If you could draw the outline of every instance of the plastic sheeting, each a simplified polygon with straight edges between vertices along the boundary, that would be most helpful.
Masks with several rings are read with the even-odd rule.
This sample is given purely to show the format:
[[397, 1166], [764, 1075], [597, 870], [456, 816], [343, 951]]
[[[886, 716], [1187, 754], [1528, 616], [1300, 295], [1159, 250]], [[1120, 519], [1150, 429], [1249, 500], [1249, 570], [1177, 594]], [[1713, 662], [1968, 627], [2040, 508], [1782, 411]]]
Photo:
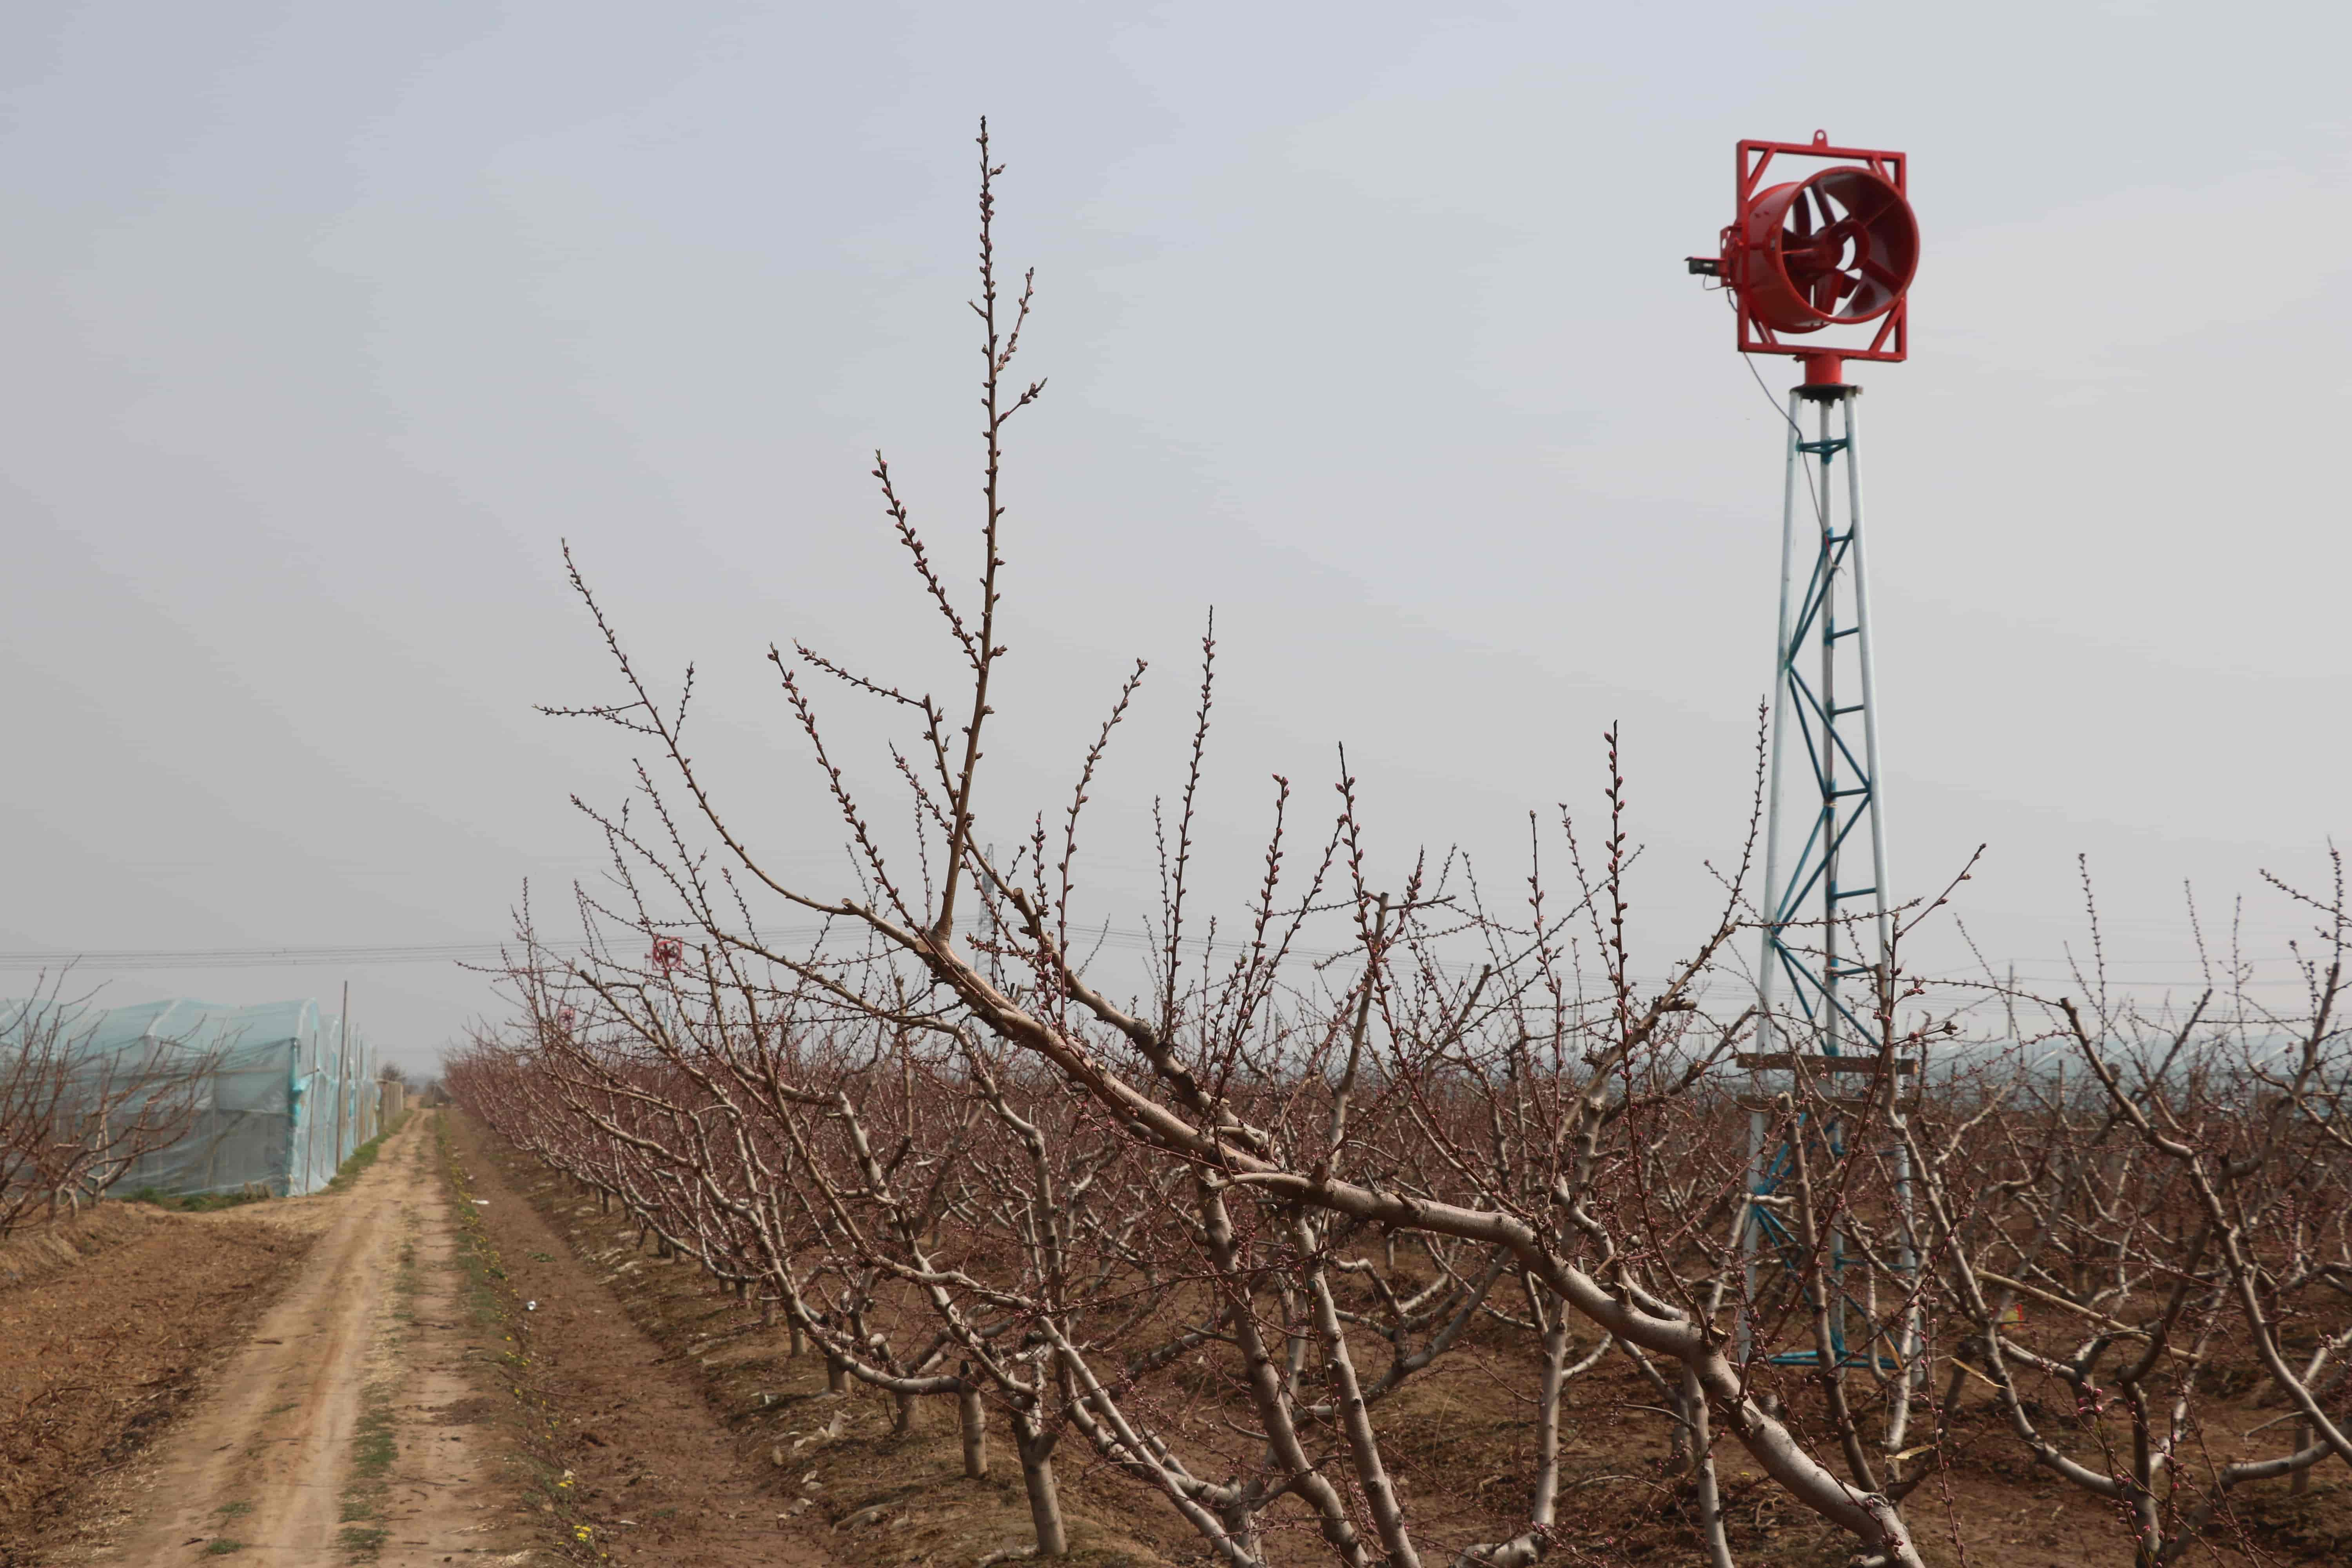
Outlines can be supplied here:
[[[113, 1185], [116, 1195], [151, 1187], [168, 1194], [233, 1193], [258, 1184], [278, 1196], [311, 1193], [327, 1184], [349, 1153], [379, 1131], [375, 1049], [365, 1037], [309, 999], [236, 1007], [181, 999], [111, 1008], [69, 1010], [61, 1037], [94, 1080], [110, 1073], [117, 1089], [133, 1078], [157, 1085], [202, 1071], [197, 1113], [188, 1132], [174, 1143], [139, 1159]], [[0, 1018], [21, 1018], [26, 1003], [0, 1003]]]

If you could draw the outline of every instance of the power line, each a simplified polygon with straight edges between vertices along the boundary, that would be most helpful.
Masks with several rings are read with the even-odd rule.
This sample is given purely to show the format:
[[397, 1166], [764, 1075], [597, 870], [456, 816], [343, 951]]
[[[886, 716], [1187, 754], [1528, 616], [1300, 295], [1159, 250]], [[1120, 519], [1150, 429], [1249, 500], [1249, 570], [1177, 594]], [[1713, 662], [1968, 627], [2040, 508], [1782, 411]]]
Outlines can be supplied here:
[[[68, 968], [110, 972], [290, 967], [368, 967], [418, 964], [498, 966], [522, 951], [520, 942], [488, 941], [334, 945], [286, 945], [64, 951], [35, 950], [0, 952], [0, 973], [53, 972]], [[1159, 952], [1161, 942], [1143, 931], [1117, 931], [1073, 933], [1072, 946], [1081, 957], [1097, 947], [1124, 952]], [[2123, 978], [2115, 990], [2201, 989], [2210, 982], [2202, 975], [2182, 973]], [[827, 934], [824, 926], [813, 925], [752, 932], [763, 945], [797, 949]], [[2062, 964], [2045, 962], [2017, 976], [2022, 985], [2067, 984], [2074, 978]], [[589, 954], [592, 943], [575, 940], [537, 942], [539, 952], [565, 959]], [[1226, 939], [1213, 943], [1190, 938], [1181, 944], [1190, 952], [1210, 956], [1240, 952], [1249, 944]], [[2300, 975], [2258, 977], [2245, 983], [2255, 989], [2303, 984]], [[1339, 952], [1292, 948], [1290, 956], [1311, 963], [1339, 956]], [[1747, 984], [1727, 973], [1717, 977], [1709, 991], [1743, 989]], [[1972, 970], [1930, 977], [1957, 982], [1977, 981], [1981, 972]], [[1448, 971], [1475, 972], [1476, 960], [1442, 964]], [[1663, 984], [1664, 974], [1643, 983]], [[2110, 963], [2111, 970], [2129, 965]]]
[[0, 971], [45, 971], [68, 967], [118, 970], [226, 968], [333, 965], [354, 966], [427, 963], [497, 963], [501, 956], [502, 944], [483, 942], [171, 949], [0, 952]]

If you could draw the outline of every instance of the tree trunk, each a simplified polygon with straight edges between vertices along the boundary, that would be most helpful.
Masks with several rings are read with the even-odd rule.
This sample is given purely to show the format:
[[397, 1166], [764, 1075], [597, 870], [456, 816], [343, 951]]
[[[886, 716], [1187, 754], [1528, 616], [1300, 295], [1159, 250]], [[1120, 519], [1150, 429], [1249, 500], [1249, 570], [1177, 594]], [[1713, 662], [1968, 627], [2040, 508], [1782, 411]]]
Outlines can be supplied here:
[[977, 1387], [966, 1386], [958, 1395], [964, 1475], [969, 1479], [984, 1479], [988, 1472], [984, 1408]]
[[1234, 1500], [1218, 1508], [1220, 1521], [1230, 1540], [1250, 1562], [1263, 1565], [1265, 1562], [1256, 1514], [1254, 1509], [1234, 1492]]
[[837, 1395], [847, 1394], [847, 1375], [845, 1363], [828, 1356], [827, 1361], [827, 1387], [830, 1394]]
[[1036, 1542], [1036, 1553], [1041, 1558], [1064, 1556], [1067, 1552], [1067, 1539], [1051, 1462], [1052, 1437], [1034, 1439], [1020, 1435], [1016, 1440]]
[[799, 1358], [806, 1352], [806, 1343], [799, 1321], [793, 1318], [788, 1321], [789, 1336], [788, 1355], [793, 1358]]
[[916, 1412], [917, 1395], [905, 1393], [895, 1393], [893, 1396], [895, 1407], [891, 1435], [895, 1436], [904, 1436], [911, 1431]]
[[1712, 1437], [1707, 1403], [1695, 1371], [1684, 1368], [1681, 1385], [1685, 1415], [1690, 1426], [1693, 1479], [1701, 1540], [1706, 1549], [1710, 1568], [1734, 1568], [1721, 1510], [1717, 1480], [1712, 1457]]

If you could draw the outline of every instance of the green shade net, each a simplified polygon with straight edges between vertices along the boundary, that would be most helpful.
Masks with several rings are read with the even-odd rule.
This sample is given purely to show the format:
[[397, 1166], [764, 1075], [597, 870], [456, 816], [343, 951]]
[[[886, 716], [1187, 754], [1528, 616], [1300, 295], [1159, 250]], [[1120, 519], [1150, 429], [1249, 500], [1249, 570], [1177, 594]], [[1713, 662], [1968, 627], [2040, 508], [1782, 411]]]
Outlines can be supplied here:
[[23, 1049], [26, 1036], [40, 1043], [45, 1016], [60, 1024], [55, 1038], [75, 1061], [77, 1075], [93, 1088], [105, 1081], [137, 1097], [201, 1074], [194, 1123], [173, 1144], [142, 1156], [112, 1186], [117, 1195], [151, 1188], [172, 1194], [236, 1193], [256, 1185], [278, 1195], [308, 1194], [326, 1185], [352, 1150], [377, 1132], [376, 1052], [364, 1037], [307, 999], [235, 1007], [181, 998], [105, 1009], [35, 999], [0, 1002], [0, 1053]]

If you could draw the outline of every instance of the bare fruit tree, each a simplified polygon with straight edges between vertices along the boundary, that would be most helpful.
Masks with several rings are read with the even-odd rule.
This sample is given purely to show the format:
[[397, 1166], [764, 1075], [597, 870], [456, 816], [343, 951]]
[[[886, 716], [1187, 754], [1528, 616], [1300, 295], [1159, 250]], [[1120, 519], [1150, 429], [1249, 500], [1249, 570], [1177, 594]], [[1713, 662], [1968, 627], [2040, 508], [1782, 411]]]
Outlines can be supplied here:
[[[1581, 1379], [1620, 1372], [1642, 1393], [1620, 1406], [1663, 1429], [1668, 1492], [1707, 1563], [1738, 1561], [1717, 1456], [1739, 1453], [1768, 1489], [1843, 1535], [1858, 1565], [1921, 1564], [1915, 1524], [1986, 1409], [2029, 1459], [2114, 1509], [2141, 1562], [2167, 1562], [2230, 1523], [2232, 1489], [2347, 1459], [2352, 1078], [2338, 1015], [2345, 899], [2298, 897], [2324, 923], [2301, 1014], [2265, 1020], [2244, 1005], [2158, 1023], [2120, 1007], [2008, 994], [2048, 1021], [2035, 1040], [1966, 1036], [1963, 990], [1938, 996], [1892, 964], [1875, 987], [1882, 1060], [1935, 1058], [1933, 1072], [1881, 1072], [1859, 1098], [1809, 1076], [1763, 1107], [1741, 1101], [1733, 1068], [1757, 1022], [1735, 950], [1750, 931], [1755, 807], [1717, 904], [1663, 972], [1633, 952], [1626, 930], [1635, 865], [1623, 759], [1608, 735], [1602, 825], [1532, 821], [1524, 888], [1499, 900], [1458, 852], [1409, 854], [1384, 875], [1343, 752], [1323, 813], [1276, 776], [1264, 836], [1244, 852], [1201, 838], [1217, 664], [1204, 636], [1185, 769], [1153, 814], [1160, 886], [1141, 962], [1123, 970], [1093, 937], [1118, 921], [1081, 875], [1086, 806], [1148, 677], [1143, 663], [1105, 682], [1107, 709], [1061, 799], [985, 819], [982, 737], [1011, 689], [1003, 635], [1009, 426], [1045, 389], [1012, 376], [1034, 287], [1003, 288], [994, 243], [997, 177], [980, 134], [981, 513], [974, 595], [937, 558], [879, 453], [880, 508], [939, 633], [940, 686], [908, 685], [801, 643], [769, 651], [783, 700], [853, 857], [847, 888], [803, 886], [741, 830], [685, 742], [693, 672], [672, 691], [647, 678], [575, 562], [571, 578], [611, 658], [616, 700], [550, 711], [615, 726], [640, 752], [630, 802], [585, 809], [610, 851], [607, 886], [576, 894], [580, 955], [543, 941], [526, 905], [508, 968], [518, 1016], [450, 1065], [450, 1089], [520, 1146], [594, 1189], [662, 1250], [685, 1254], [825, 1360], [833, 1387], [881, 1390], [901, 1427], [953, 1405], [970, 1474], [986, 1469], [990, 1430], [1012, 1438], [1042, 1555], [1069, 1549], [1053, 1461], [1072, 1448], [1163, 1504], [1230, 1568], [1287, 1558], [1293, 1536], [1351, 1568], [1530, 1568], [1574, 1531], [1562, 1421]], [[1529, 1461], [1518, 1494], [1441, 1520], [1417, 1510], [1402, 1411], [1424, 1379], [1467, 1371], [1525, 1422]], [[2294, 1430], [2279, 1450], [2213, 1458], [2216, 1361], [2242, 1350], [2256, 1359]], [[863, 795], [827, 715], [835, 698], [874, 705], [898, 799]], [[1209, 919], [1196, 881], [1209, 857], [1255, 868], [1246, 895]], [[1748, 1116], [1760, 1109], [1789, 1179], [1759, 1184]]]

